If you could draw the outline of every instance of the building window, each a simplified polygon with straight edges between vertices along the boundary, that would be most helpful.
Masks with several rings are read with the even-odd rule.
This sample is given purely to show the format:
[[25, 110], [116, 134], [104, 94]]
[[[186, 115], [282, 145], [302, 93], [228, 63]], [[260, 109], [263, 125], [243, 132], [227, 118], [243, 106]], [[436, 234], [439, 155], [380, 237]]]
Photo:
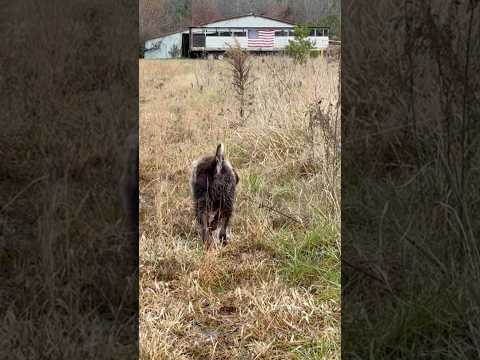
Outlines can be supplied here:
[[214, 32], [210, 31], [207, 31], [206, 37], [207, 36], [219, 36], [219, 35], [218, 31], [212, 31]]
[[294, 30], [289, 30], [288, 33], [290, 37], [294, 37], [295, 35]]
[[205, 34], [195, 33], [193, 33], [192, 36], [192, 47], [205, 47], [205, 45], [206, 39]]
[[288, 31], [286, 30], [279, 30], [281, 31], [276, 31], [275, 34], [276, 37], [283, 37], [288, 36]]
[[221, 31], [219, 36], [225, 37], [229, 37], [232, 36], [232, 32], [230, 31]]
[[234, 37], [245, 37], [246, 35], [247, 34], [243, 31], [234, 31], [233, 34]]
[[310, 30], [309, 36], [311, 37], [314, 37], [315, 35], [315, 29], [313, 28], [311, 29]]

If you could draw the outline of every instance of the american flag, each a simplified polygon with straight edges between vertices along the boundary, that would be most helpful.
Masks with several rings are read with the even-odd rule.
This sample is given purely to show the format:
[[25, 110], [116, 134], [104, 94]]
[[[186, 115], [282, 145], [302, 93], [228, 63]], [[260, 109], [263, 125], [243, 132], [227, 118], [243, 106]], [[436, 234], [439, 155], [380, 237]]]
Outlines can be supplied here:
[[248, 47], [260, 47], [262, 48], [273, 47], [274, 43], [275, 30], [248, 30]]

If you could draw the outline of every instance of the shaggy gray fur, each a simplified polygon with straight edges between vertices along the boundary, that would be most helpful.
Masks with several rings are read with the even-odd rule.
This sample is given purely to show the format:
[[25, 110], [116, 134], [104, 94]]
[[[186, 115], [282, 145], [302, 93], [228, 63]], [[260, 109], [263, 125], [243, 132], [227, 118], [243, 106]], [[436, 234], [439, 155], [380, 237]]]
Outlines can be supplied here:
[[238, 175], [228, 160], [224, 159], [224, 145], [220, 143], [214, 156], [206, 156], [196, 160], [193, 164], [191, 183], [191, 187], [194, 204], [195, 216], [198, 224], [200, 225], [202, 241], [208, 246], [210, 246], [211, 238], [211, 232], [217, 228], [219, 223], [221, 223], [221, 228], [219, 238], [224, 246], [227, 242], [227, 228], [229, 227], [230, 219], [234, 211], [236, 187], [239, 181]]

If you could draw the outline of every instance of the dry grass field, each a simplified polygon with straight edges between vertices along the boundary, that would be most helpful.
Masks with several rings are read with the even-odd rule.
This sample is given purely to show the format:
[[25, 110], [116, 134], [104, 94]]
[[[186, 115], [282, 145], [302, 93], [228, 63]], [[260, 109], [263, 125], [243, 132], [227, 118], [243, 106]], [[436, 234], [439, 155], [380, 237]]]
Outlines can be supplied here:
[[[231, 83], [231, 71], [227, 62], [218, 60], [140, 60], [140, 337], [141, 359], [340, 359], [340, 173], [339, 144], [340, 112], [338, 94], [339, 65], [319, 57], [310, 59], [305, 65], [297, 65], [283, 57], [253, 57], [252, 73], [254, 82], [250, 90], [253, 95], [249, 108], [250, 117], [243, 127], [238, 124], [238, 106]], [[240, 175], [236, 207], [232, 223], [232, 241], [225, 247], [217, 246], [206, 252], [201, 245], [193, 215], [189, 184], [191, 163], [199, 156], [214, 152], [219, 141], [226, 145], [226, 155]]]

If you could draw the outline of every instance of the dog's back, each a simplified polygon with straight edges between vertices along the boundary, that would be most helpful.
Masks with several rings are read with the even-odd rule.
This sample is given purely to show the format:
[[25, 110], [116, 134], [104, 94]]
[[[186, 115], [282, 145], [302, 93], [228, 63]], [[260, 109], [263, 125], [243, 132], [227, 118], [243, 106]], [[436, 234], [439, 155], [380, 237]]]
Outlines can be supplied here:
[[220, 219], [225, 221], [220, 235], [226, 238], [225, 229], [233, 212], [236, 186], [239, 181], [238, 175], [228, 160], [224, 159], [224, 149], [223, 144], [218, 144], [215, 156], [205, 156], [195, 161], [192, 166], [191, 189], [194, 202], [195, 213], [197, 221], [202, 227], [202, 238], [205, 242], [207, 223], [211, 213], [215, 214], [217, 221]]
[[199, 199], [208, 195], [212, 200], [218, 197], [223, 197], [224, 193], [235, 191], [235, 188], [239, 181], [239, 176], [228, 160], [222, 158], [220, 166], [218, 164], [218, 160], [217, 156], [205, 156], [193, 162], [191, 181], [191, 189], [194, 199]]
[[208, 184], [213, 182], [213, 178], [215, 165], [215, 156], [205, 156], [195, 161], [194, 162], [192, 167], [191, 186], [192, 194], [194, 199], [198, 199], [207, 194], [208, 188]]

